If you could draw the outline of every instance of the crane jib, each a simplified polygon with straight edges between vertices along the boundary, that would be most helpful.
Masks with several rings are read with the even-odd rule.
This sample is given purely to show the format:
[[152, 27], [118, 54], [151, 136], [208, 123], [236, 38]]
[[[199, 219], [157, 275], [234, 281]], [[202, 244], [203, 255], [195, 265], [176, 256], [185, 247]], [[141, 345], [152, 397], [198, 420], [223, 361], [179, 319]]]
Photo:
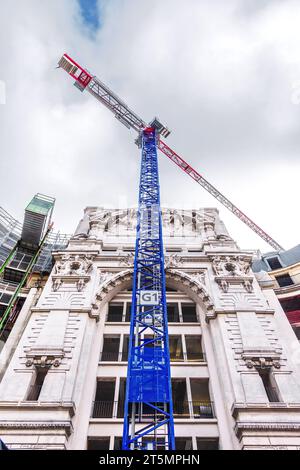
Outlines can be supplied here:
[[[68, 54], [64, 54], [57, 65], [62, 68], [75, 79], [76, 86], [82, 91], [86, 89], [97, 99], [110, 109], [117, 119], [127, 127], [133, 129], [140, 134], [143, 129], [147, 127], [147, 123], [135, 113], [113, 92], [103, 83], [71, 58]], [[199, 184], [234, 214], [254, 232], [277, 251], [283, 250], [282, 246], [278, 243], [240, 210], [193, 168], [180, 156], [163, 142], [159, 138], [158, 143], [158, 148], [171, 160], [194, 180]], [[160, 136], [167, 137], [169, 134], [168, 129], [160, 124], [156, 118], [149, 124], [154, 126]], [[139, 137], [136, 142], [140, 144]]]

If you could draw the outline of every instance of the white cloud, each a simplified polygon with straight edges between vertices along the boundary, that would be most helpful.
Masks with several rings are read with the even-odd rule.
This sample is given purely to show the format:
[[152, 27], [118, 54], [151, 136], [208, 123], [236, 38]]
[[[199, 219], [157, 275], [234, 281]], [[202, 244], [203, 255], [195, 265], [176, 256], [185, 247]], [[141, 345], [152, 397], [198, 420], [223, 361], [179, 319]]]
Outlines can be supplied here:
[[[86, 93], [80, 94], [65, 73], [54, 68], [62, 53], [67, 52], [101, 78], [147, 121], [157, 114], [173, 131], [167, 142], [230, 199], [287, 248], [298, 243], [300, 224], [296, 209], [299, 168], [298, 150], [300, 145], [299, 122], [300, 107], [293, 102], [293, 86], [300, 78], [300, 69], [298, 57], [300, 34], [297, 21], [300, 11], [300, 4], [293, 0], [279, 1], [231, 0], [226, 1], [170, 0], [148, 2], [137, 0], [101, 0], [102, 27], [94, 37], [89, 36], [81, 21], [76, 0], [28, 0], [21, 2], [2, 2], [0, 23], [2, 37], [0, 55], [0, 79], [6, 84], [6, 104], [0, 106], [1, 170], [0, 204], [20, 219], [24, 206], [34, 193], [39, 191], [57, 197], [54, 221], [58, 230], [70, 232], [74, 229], [85, 205], [132, 205], [136, 203], [139, 168], [139, 151], [133, 143], [134, 135], [116, 121], [110, 113]], [[162, 156], [160, 160], [163, 205], [192, 207], [217, 206], [226, 224], [242, 247], [269, 248], [191, 180]]]

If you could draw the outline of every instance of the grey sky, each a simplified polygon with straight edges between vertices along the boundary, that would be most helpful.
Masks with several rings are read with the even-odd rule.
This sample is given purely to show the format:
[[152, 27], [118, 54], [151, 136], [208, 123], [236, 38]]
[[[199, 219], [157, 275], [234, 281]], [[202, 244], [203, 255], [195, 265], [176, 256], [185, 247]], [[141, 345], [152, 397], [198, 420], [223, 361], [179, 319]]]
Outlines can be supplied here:
[[[0, 31], [2, 36], [0, 54], [0, 78], [6, 85], [6, 104], [0, 104], [0, 170], [1, 174], [0, 205], [21, 220], [24, 207], [36, 191], [57, 197], [54, 219], [56, 229], [67, 232], [73, 231], [86, 205], [131, 206], [136, 204], [139, 169], [139, 152], [133, 141], [135, 136], [119, 123], [110, 113], [88, 94], [78, 92], [65, 72], [55, 69], [58, 59], [66, 51], [106, 83], [147, 121], [156, 115], [172, 130], [168, 143], [222, 192], [286, 248], [299, 243], [298, 195], [300, 132], [300, 66], [299, 61], [300, 39], [299, 21], [300, 5], [298, 1], [192, 0], [154, 0], [150, 3], [144, 0], [98, 0], [101, 16], [101, 27], [93, 33], [83, 21], [77, 0], [13, 0], [1, 3]], [[161, 155], [160, 160], [162, 202], [166, 207], [218, 207], [225, 224], [243, 248], [269, 248], [208, 194]]]

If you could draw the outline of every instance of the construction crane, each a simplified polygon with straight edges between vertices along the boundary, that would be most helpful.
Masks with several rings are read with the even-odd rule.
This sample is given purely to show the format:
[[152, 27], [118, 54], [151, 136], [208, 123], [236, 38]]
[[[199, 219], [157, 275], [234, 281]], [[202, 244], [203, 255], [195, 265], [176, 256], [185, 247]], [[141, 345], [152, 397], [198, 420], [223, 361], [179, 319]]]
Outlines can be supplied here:
[[276, 250], [283, 250], [280, 245], [233, 204], [206, 180], [181, 157], [162, 141], [160, 137], [168, 137], [170, 131], [156, 117], [148, 124], [135, 113], [113, 92], [103, 83], [86, 69], [82, 67], [65, 53], [58, 62], [58, 66], [66, 71], [75, 81], [74, 85], [81, 91], [86, 90], [109, 109], [122, 124], [138, 133], [136, 142], [142, 150], [136, 244], [135, 252], [128, 363], [124, 417], [123, 439], [122, 446], [123, 450], [148, 449], [175, 450], [174, 426], [167, 321], [164, 262], [157, 154], [157, 148], [204, 188]]
[[14, 246], [8, 253], [6, 259], [0, 268], [0, 289], [6, 292], [1, 298], [0, 313], [0, 338], [5, 334], [9, 333], [6, 329], [10, 321], [15, 318], [19, 295], [40, 254], [52, 227], [51, 220], [55, 199], [38, 193], [33, 198], [26, 208], [25, 213], [21, 236]]
[[[91, 94], [111, 111], [120, 122], [130, 129], [134, 129], [139, 134], [141, 130], [147, 127], [147, 123], [135, 113], [112, 91], [101, 81], [86, 69], [82, 67], [68, 55], [64, 54], [57, 65], [69, 73], [75, 80], [74, 85], [81, 91], [87, 90]], [[235, 215], [245, 224], [276, 251], [284, 250], [284, 248], [242, 211], [209, 182], [177, 153], [168, 146], [165, 142], [158, 138], [158, 145], [159, 150], [206, 190]], [[157, 128], [159, 132], [159, 136], [167, 137], [171, 132], [165, 127], [155, 118], [150, 124]], [[139, 144], [139, 137], [135, 142]]]

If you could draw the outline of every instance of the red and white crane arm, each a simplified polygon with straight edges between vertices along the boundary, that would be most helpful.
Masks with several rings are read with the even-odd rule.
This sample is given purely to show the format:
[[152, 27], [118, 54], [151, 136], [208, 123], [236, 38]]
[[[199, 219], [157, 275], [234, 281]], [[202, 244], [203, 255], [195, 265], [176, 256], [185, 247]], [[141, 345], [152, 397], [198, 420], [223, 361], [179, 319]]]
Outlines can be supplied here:
[[[64, 54], [57, 65], [64, 70], [75, 79], [74, 85], [82, 91], [87, 90], [98, 100], [111, 110], [117, 119], [121, 122], [128, 128], [132, 128], [139, 133], [143, 129], [149, 125], [135, 113], [113, 92], [102, 82], [88, 71], [82, 67], [66, 54]], [[159, 138], [158, 147], [164, 155], [165, 155], [220, 202], [266, 242], [277, 251], [283, 250], [282, 246], [278, 243], [269, 235], [247, 216], [219, 191], [194, 169], [181, 157]], [[158, 119], [154, 118], [150, 125], [155, 127], [160, 135], [164, 137], [168, 136], [170, 132], [166, 127], [162, 125]]]

